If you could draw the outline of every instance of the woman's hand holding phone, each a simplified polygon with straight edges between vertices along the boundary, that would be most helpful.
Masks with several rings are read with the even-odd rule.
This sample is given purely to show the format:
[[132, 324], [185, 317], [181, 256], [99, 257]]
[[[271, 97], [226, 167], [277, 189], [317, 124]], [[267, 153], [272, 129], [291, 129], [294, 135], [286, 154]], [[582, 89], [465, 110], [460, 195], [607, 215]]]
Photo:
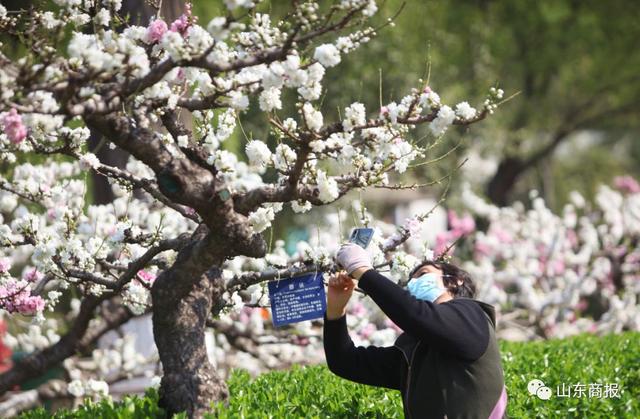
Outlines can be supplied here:
[[343, 244], [337, 253], [336, 260], [340, 266], [341, 266], [346, 270], [349, 275], [359, 278], [361, 274], [368, 270], [373, 268], [370, 255], [366, 250], [354, 243], [346, 243], [348, 244]]

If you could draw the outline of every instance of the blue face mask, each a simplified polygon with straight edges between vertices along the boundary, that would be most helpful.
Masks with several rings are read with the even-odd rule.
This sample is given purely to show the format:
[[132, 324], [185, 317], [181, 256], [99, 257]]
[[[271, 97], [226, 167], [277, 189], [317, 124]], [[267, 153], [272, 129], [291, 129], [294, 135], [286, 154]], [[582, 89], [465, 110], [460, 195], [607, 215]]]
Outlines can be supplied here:
[[411, 279], [407, 285], [408, 291], [417, 299], [433, 302], [447, 290], [439, 286], [436, 273], [425, 273], [419, 277]]

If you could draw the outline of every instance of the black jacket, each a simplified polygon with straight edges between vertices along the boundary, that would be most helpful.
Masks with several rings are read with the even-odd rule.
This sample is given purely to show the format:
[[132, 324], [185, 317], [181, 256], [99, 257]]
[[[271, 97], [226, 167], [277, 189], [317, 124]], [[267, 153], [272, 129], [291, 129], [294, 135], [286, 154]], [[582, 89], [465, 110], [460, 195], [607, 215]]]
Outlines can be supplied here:
[[401, 391], [406, 418], [489, 418], [506, 417], [506, 391], [498, 346], [495, 336], [495, 309], [490, 305], [470, 298], [458, 298], [439, 304], [418, 300], [407, 291], [374, 270], [368, 270], [361, 278], [358, 285], [372, 298], [389, 318], [404, 331], [391, 347], [355, 347], [347, 331], [346, 316], [333, 320], [324, 319], [324, 349], [329, 369], [337, 375], [352, 381]]

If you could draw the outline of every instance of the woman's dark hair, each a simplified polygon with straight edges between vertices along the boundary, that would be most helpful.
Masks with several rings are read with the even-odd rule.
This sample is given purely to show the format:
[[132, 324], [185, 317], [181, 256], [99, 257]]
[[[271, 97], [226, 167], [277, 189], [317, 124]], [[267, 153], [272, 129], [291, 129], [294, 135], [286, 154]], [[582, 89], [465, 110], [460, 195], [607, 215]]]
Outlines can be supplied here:
[[[476, 287], [474, 282], [469, 273], [462, 269], [448, 262], [428, 260], [423, 262], [417, 266], [410, 272], [409, 277], [412, 278], [415, 273], [424, 266], [432, 266], [442, 271], [443, 275], [442, 279], [445, 286], [453, 296], [455, 298], [462, 297], [471, 298], [475, 298], [476, 294]], [[462, 284], [458, 285], [459, 280], [463, 281]]]

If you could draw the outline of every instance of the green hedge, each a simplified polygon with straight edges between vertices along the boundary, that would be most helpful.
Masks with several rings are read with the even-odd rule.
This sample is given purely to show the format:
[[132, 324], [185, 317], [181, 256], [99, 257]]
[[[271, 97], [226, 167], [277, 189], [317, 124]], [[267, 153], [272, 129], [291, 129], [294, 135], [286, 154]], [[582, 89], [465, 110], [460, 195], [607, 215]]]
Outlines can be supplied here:
[[[587, 335], [576, 336], [568, 339], [529, 343], [501, 342], [509, 401], [508, 412], [511, 417], [579, 417], [640, 418], [640, 332], [628, 332], [623, 334], [598, 337]], [[270, 372], [253, 379], [245, 371], [235, 370], [229, 381], [231, 397], [227, 407], [219, 405], [217, 414], [209, 417], [231, 418], [373, 418], [402, 417], [402, 403], [398, 392], [355, 384], [335, 376], [324, 366], [296, 367], [288, 371]], [[151, 389], [144, 398], [129, 397], [120, 402], [103, 401], [97, 404], [88, 402], [75, 411], [58, 411], [54, 418], [145, 418], [162, 417], [162, 411], [156, 407], [157, 393]], [[620, 398], [577, 397], [558, 398], [555, 389], [563, 383], [567, 385], [584, 384], [588, 393], [589, 384], [619, 384]], [[528, 394], [527, 383], [534, 378], [540, 379], [553, 391], [551, 400], [543, 400]], [[42, 408], [23, 414], [22, 418], [48, 418], [52, 415]]]

